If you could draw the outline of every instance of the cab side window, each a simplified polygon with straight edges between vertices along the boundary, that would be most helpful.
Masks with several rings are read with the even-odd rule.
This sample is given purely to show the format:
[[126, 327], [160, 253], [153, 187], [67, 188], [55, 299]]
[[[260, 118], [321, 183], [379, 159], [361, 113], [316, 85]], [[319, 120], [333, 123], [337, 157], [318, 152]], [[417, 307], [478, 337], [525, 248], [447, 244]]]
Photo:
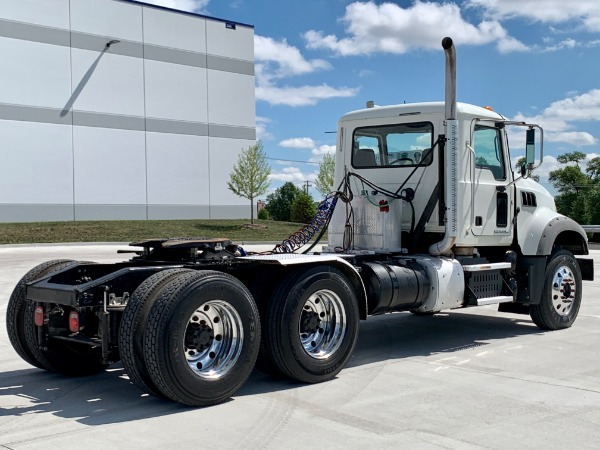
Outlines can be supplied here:
[[482, 126], [476, 126], [474, 131], [473, 146], [475, 153], [475, 163], [477, 168], [490, 170], [496, 180], [506, 180], [506, 172], [502, 144], [502, 138], [500, 129]]

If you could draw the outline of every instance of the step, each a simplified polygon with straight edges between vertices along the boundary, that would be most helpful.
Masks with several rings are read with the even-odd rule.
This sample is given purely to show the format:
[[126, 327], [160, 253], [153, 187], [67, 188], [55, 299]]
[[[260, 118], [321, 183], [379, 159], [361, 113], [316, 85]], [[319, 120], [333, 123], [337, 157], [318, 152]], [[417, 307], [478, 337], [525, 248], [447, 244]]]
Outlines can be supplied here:
[[479, 272], [496, 270], [509, 269], [511, 268], [511, 262], [500, 262], [498, 263], [486, 263], [482, 264], [462, 265], [464, 272]]
[[481, 298], [477, 299], [477, 306], [489, 305], [494, 304], [505, 303], [514, 301], [513, 297], [511, 296], [495, 296], [497, 297], [493, 297]]

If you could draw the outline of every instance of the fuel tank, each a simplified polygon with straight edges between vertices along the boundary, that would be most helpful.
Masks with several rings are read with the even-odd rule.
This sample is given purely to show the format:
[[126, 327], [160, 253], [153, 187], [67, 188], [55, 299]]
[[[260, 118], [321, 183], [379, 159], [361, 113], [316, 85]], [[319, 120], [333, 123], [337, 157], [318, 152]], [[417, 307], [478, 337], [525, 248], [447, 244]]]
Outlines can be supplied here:
[[360, 265], [361, 269], [360, 273], [367, 293], [368, 307], [370, 315], [421, 308], [427, 299], [430, 288], [430, 282], [426, 270], [414, 260], [406, 259], [399, 259], [382, 262], [366, 262]]

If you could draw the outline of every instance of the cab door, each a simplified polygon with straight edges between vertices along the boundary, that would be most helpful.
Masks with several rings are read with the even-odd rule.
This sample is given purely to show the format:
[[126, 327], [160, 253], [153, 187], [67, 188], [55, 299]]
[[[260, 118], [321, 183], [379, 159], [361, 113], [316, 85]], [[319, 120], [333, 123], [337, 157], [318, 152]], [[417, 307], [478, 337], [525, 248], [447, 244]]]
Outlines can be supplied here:
[[504, 130], [493, 126], [476, 125], [473, 134], [474, 166], [473, 195], [472, 231], [475, 236], [479, 236], [480, 243], [510, 244], [512, 242], [513, 198], [512, 170], [509, 162]]

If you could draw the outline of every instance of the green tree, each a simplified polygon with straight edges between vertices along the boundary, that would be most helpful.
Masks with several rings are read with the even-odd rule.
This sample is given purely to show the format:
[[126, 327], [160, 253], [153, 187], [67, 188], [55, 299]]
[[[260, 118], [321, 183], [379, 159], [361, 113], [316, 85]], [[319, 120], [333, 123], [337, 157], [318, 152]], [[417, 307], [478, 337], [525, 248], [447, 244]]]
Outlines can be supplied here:
[[271, 171], [270, 167], [267, 162], [267, 157], [264, 151], [261, 141], [257, 141], [257, 143], [242, 151], [230, 175], [230, 179], [227, 183], [228, 188], [235, 194], [239, 196], [250, 200], [251, 218], [251, 223], [254, 224], [254, 199], [261, 195], [265, 194], [270, 184], [268, 177]]
[[574, 193], [579, 194], [581, 190], [587, 188], [590, 183], [589, 177], [582, 172], [579, 166], [566, 166], [566, 167], [549, 172], [549, 181], [561, 194]]
[[318, 191], [324, 196], [325, 196], [333, 190], [335, 160], [334, 155], [329, 154], [325, 154], [322, 160], [319, 165], [319, 171], [317, 177], [315, 181], [315, 186]]
[[595, 157], [588, 162], [586, 169], [586, 171], [592, 182], [600, 184], [600, 157]]
[[291, 213], [291, 220], [294, 222], [303, 223], [307, 223], [311, 221], [314, 217], [316, 213], [316, 207], [314, 201], [310, 195], [302, 191], [297, 195], [292, 204]]
[[279, 221], [290, 221], [291, 215], [291, 209], [293, 202], [298, 195], [303, 192], [292, 183], [290, 182], [286, 182], [272, 193], [268, 195], [266, 199], [267, 203], [267, 209], [272, 219]]
[[567, 164], [571, 162], [574, 162], [579, 168], [579, 162], [585, 160], [586, 156], [588, 156], [584, 153], [579, 151], [575, 151], [573, 152], [572, 152], [560, 155], [557, 158], [558, 162], [562, 163], [563, 164]]
[[550, 172], [549, 180], [559, 193], [555, 198], [557, 210], [583, 224], [590, 223], [600, 223], [600, 210], [597, 205], [600, 200], [600, 158], [596, 157], [588, 162], [584, 172], [579, 164], [587, 157], [584, 153], [576, 151], [557, 156], [557, 160], [566, 166]]

